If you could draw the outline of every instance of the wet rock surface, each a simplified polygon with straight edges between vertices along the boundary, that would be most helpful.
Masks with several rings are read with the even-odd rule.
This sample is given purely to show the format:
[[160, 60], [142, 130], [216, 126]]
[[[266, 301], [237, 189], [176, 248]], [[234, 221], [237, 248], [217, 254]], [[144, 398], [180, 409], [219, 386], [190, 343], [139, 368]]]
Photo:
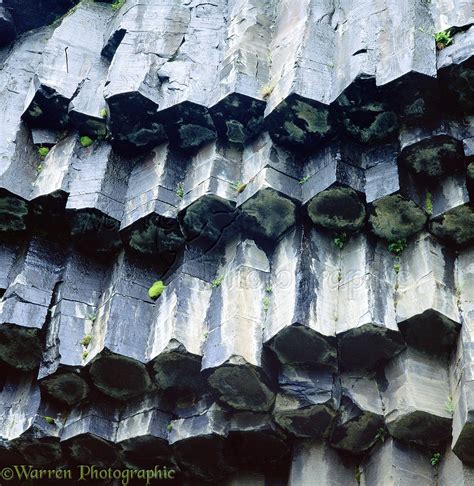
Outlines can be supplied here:
[[279, 485], [472, 484], [474, 463], [473, 332], [474, 198], [473, 22], [471, 2], [387, 1], [350, 2], [233, 0], [209, 2], [170, 0], [129, 0], [118, 2], [0, 0], [0, 465], [19, 463], [53, 467], [87, 464], [102, 467], [152, 468], [159, 463], [177, 471], [178, 484]]

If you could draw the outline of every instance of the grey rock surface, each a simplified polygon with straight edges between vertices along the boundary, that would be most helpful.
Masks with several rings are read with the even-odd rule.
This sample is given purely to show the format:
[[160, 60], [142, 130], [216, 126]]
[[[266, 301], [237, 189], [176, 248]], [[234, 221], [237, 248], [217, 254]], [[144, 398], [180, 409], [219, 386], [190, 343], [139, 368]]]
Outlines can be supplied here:
[[53, 468], [87, 464], [107, 468], [151, 468], [159, 464], [177, 472], [176, 484], [269, 485], [472, 485], [474, 452], [473, 324], [474, 160], [473, 87], [474, 17], [470, 0], [344, 0], [215, 0], [36, 1], [0, 0], [0, 465], [27, 464]]

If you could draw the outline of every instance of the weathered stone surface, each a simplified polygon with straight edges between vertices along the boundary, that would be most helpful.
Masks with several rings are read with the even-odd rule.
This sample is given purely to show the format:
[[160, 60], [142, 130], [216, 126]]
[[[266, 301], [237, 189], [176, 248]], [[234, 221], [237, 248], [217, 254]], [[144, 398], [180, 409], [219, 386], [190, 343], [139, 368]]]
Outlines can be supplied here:
[[438, 446], [449, 438], [451, 434], [451, 420], [450, 405], [452, 401], [449, 386], [446, 360], [432, 357], [414, 349], [409, 348], [389, 362], [385, 368], [385, 373], [382, 390], [386, 425], [391, 436], [402, 441], [413, 442], [428, 446]]
[[41, 332], [46, 321], [49, 317], [49, 307], [53, 298], [53, 292], [62, 268], [61, 253], [58, 248], [42, 239], [37, 238], [32, 240], [21, 256], [21, 264], [17, 266], [9, 284], [0, 302], [0, 332], [1, 362], [18, 369], [28, 372], [38, 366], [42, 351], [42, 337]]
[[472, 294], [474, 283], [473, 252], [471, 248], [461, 253], [456, 261], [456, 283], [458, 291], [463, 327], [458, 342], [457, 352], [453, 354], [453, 360], [451, 364], [451, 380], [453, 384], [452, 399], [454, 411], [453, 418], [453, 428], [452, 432], [453, 438], [452, 447], [453, 451], [462, 461], [474, 465], [474, 457], [472, 451], [472, 446], [474, 435], [474, 428], [472, 419], [473, 367], [473, 332], [474, 304]]
[[28, 463], [38, 466], [43, 466], [55, 463], [61, 459], [61, 449], [59, 442], [60, 421], [49, 423], [45, 420], [45, 416], [52, 416], [57, 420], [56, 414], [58, 411], [41, 403], [40, 392], [32, 373], [20, 377], [16, 377], [6, 381], [0, 397], [1, 409], [0, 434], [2, 438], [10, 440], [13, 447]]
[[282, 239], [275, 251], [272, 262], [271, 277], [267, 294], [265, 298], [268, 305], [264, 331], [264, 340], [282, 364], [316, 367], [324, 366], [333, 369], [337, 367], [337, 360], [335, 337], [335, 321], [337, 314], [337, 295], [338, 265], [337, 256], [332, 250], [333, 243], [329, 237], [312, 229], [306, 234], [299, 230], [294, 230]]
[[153, 315], [153, 326], [151, 330], [147, 355], [152, 362], [154, 378], [158, 388], [173, 400], [178, 400], [181, 396], [186, 401], [195, 401], [206, 391], [205, 379], [201, 376], [201, 364], [203, 353], [203, 346], [208, 334], [208, 325], [206, 317], [211, 298], [212, 290], [211, 282], [214, 275], [212, 262], [201, 254], [188, 251], [184, 255], [182, 264], [174, 274], [163, 293], [157, 302]]
[[456, 245], [466, 245], [470, 243], [474, 240], [474, 211], [470, 205], [462, 205], [447, 212], [437, 220], [433, 221], [431, 228], [431, 232], [443, 240], [453, 243]]
[[363, 199], [361, 194], [364, 190], [364, 173], [362, 167], [357, 166], [358, 162], [351, 159], [357, 154], [350, 153], [351, 146], [344, 145], [340, 146], [332, 145], [332, 146], [311, 157], [308, 161], [306, 169], [307, 173], [301, 180], [303, 204], [307, 204], [307, 212], [314, 223], [334, 231], [342, 232], [346, 231], [353, 232], [361, 229], [365, 222], [366, 211]]
[[123, 460], [127, 467], [135, 468], [151, 468], [158, 464], [168, 466], [172, 465], [172, 454], [167, 439], [168, 433], [167, 428], [171, 418], [171, 414], [165, 410], [160, 397], [154, 393], [128, 403], [125, 408], [120, 414], [120, 421], [117, 428], [116, 441], [120, 449]]
[[249, 412], [236, 412], [230, 419], [224, 452], [230, 466], [240, 471], [245, 470], [265, 471], [277, 473], [284, 470], [289, 458], [290, 446], [286, 437], [272, 420], [268, 414]]
[[396, 262], [383, 243], [375, 242], [363, 235], [357, 235], [350, 239], [341, 250], [338, 279], [338, 305], [336, 327], [339, 361], [342, 367], [348, 369], [367, 368], [372, 369], [401, 351], [404, 346], [404, 340], [397, 327], [395, 311]]
[[[87, 354], [83, 355], [83, 362], [90, 365], [89, 372], [96, 387], [105, 394], [117, 399], [126, 400], [131, 397], [150, 390], [152, 386], [151, 378], [145, 365], [148, 361], [146, 350], [152, 324], [153, 302], [148, 295], [148, 288], [159, 278], [155, 269], [140, 262], [122, 252], [117, 256], [110, 276], [98, 305], [96, 316], [91, 332], [92, 337]], [[143, 323], [138, 328], [137, 323]], [[130, 308], [134, 312], [127, 312]]]
[[253, 240], [244, 240], [240, 242], [234, 241], [227, 250], [225, 263], [218, 271], [218, 276], [215, 282], [210, 304], [208, 317], [209, 329], [204, 346], [204, 355], [202, 369], [208, 377], [209, 384], [219, 395], [221, 399], [232, 407], [239, 410], [268, 411], [274, 402], [272, 363], [266, 349], [262, 349], [263, 324], [267, 307], [265, 299], [266, 295], [266, 285], [270, 268], [268, 260], [264, 252], [258, 248]]
[[[441, 86], [448, 92], [448, 96], [446, 105], [451, 109], [454, 107], [461, 112], [468, 114], [472, 114], [473, 106], [472, 98], [473, 100], [472, 82], [474, 70], [472, 49], [474, 40], [474, 30], [472, 26], [467, 30], [459, 33], [454, 37], [454, 42], [441, 51], [439, 55], [437, 64]], [[473, 18], [472, 10], [470, 13], [470, 21], [466, 19], [465, 25], [472, 24]]]
[[373, 203], [373, 211], [369, 218], [369, 223], [374, 234], [389, 241], [394, 241], [409, 237], [423, 229], [427, 221], [427, 215], [423, 208], [419, 207], [414, 201], [404, 198], [401, 194], [396, 194], [381, 199]]
[[269, 77], [270, 61], [269, 43], [271, 39], [273, 22], [276, 9], [272, 3], [259, 0], [241, 0], [228, 3], [227, 37], [222, 59], [219, 70], [219, 84], [212, 97], [216, 100], [210, 110], [218, 135], [226, 138], [232, 143], [241, 144], [250, 140], [259, 133], [263, 126], [263, 117], [265, 106], [262, 91]]
[[279, 385], [280, 391], [277, 395], [273, 411], [274, 420], [285, 430], [294, 436], [306, 438], [327, 438], [333, 420], [339, 407], [341, 389], [339, 380], [332, 372], [319, 370], [311, 371], [284, 367], [279, 377]]
[[237, 187], [240, 175], [241, 152], [224, 144], [212, 142], [202, 148], [193, 159], [190, 166], [186, 177], [178, 186], [177, 191], [181, 200], [179, 206], [180, 211], [179, 216], [180, 227], [188, 244], [207, 250], [219, 245], [228, 238], [236, 231], [239, 211], [235, 209], [238, 192]]
[[373, 376], [360, 373], [343, 373], [341, 377], [341, 402], [337, 417], [330, 438], [330, 444], [335, 448], [355, 454], [365, 452], [377, 442], [379, 431], [384, 429], [383, 407], [377, 384]]
[[25, 103], [24, 119], [30, 124], [35, 126], [53, 128], [63, 128], [69, 123], [68, 106], [86, 80], [93, 64], [97, 61], [102, 45], [102, 34], [112, 9], [99, 3], [91, 4], [82, 4], [69, 15], [65, 16], [61, 23], [54, 31], [45, 48], [39, 68], [31, 83]]
[[43, 391], [48, 395], [70, 406], [75, 405], [86, 398], [89, 394], [90, 388], [82, 369], [84, 353], [88, 353], [92, 340], [92, 332], [97, 316], [97, 308], [104, 281], [106, 266], [101, 262], [95, 261], [74, 252], [68, 257], [50, 312], [51, 318], [46, 329], [45, 348], [38, 376]]
[[446, 486], [452, 484], [458, 484], [461, 486], [468, 486], [474, 483], [474, 470], [472, 466], [463, 464], [459, 458], [450, 450], [444, 454], [443, 459], [440, 465], [438, 476], [438, 481], [440, 486]]
[[473, 459], [471, 356], [472, 199], [474, 194], [472, 95], [473, 12], [470, 0], [433, 1], [221, 0], [209, 3], [194, 0], [54, 1], [0, 0], [0, 391], [0, 465], [19, 463], [54, 467], [87, 464], [108, 468], [149, 468], [159, 463], [177, 471], [177, 484], [356, 484], [467, 484]]
[[435, 471], [430, 462], [430, 456], [428, 452], [418, 449], [413, 446], [403, 444], [389, 438], [375, 448], [370, 455], [363, 463], [361, 467], [361, 479], [360, 484], [366, 486], [382, 483], [387, 485], [410, 484], [431, 485], [436, 484], [435, 477]]
[[460, 325], [460, 318], [455, 295], [454, 274], [454, 256], [451, 250], [440, 245], [431, 235], [423, 233], [409, 245], [400, 258], [400, 271], [398, 277], [397, 303], [396, 307], [397, 321], [400, 329], [409, 345], [433, 353], [445, 353], [450, 351], [455, 344]]
[[119, 417], [119, 411], [103, 400], [101, 404], [88, 405], [75, 409], [68, 416], [61, 433], [61, 442], [69, 461], [75, 464], [88, 464], [103, 467], [117, 464], [118, 458], [114, 443]]
[[175, 452], [179, 464], [185, 471], [192, 470], [195, 476], [199, 479], [215, 481], [223, 478], [232, 471], [225, 462], [224, 447], [224, 438], [227, 432], [227, 422], [224, 410], [214, 403], [201, 414], [171, 421], [169, 427], [169, 442]]
[[288, 484], [292, 486], [314, 484], [316, 477], [320, 486], [335, 486], [340, 484], [344, 484], [349, 486], [358, 484], [355, 473], [356, 470], [354, 464], [347, 463], [340, 457], [337, 451], [335, 451], [322, 442], [305, 440], [298, 442], [295, 447], [292, 463], [291, 471]]
[[158, 148], [136, 164], [132, 171], [129, 179], [123, 218], [121, 224], [121, 230], [123, 238], [131, 250], [146, 256], [155, 256], [168, 253], [173, 259], [183, 242], [183, 237], [177, 222], [178, 187], [182, 180], [182, 173], [184, 166], [182, 159], [165, 145]]

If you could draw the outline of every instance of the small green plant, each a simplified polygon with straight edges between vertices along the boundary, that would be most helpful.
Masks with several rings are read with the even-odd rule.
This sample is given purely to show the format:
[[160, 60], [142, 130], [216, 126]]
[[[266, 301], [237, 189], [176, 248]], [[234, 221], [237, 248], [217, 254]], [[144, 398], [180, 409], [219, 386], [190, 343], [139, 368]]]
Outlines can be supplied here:
[[273, 84], [264, 85], [261, 91], [261, 96], [265, 99], [267, 99], [272, 93], [275, 87], [275, 84], [271, 83]]
[[83, 147], [86, 148], [92, 145], [95, 142], [88, 136], [81, 136], [80, 138], [80, 142]]
[[441, 453], [434, 453], [430, 460], [431, 464], [433, 467], [437, 467], [441, 459], [442, 455]]
[[398, 262], [396, 263], [395, 263], [393, 267], [396, 274], [399, 274], [401, 267], [400, 263]]
[[224, 278], [225, 277], [221, 276], [215, 279], [211, 282], [211, 287], [214, 288], [218, 288], [222, 283]]
[[406, 239], [400, 239], [389, 243], [388, 247], [388, 251], [397, 256], [400, 256], [406, 248], [407, 247], [407, 243]]
[[338, 284], [340, 281], [341, 283], [342, 277], [342, 271], [340, 270], [338, 270], [337, 279]]
[[181, 199], [183, 198], [185, 193], [184, 190], [184, 186], [182, 182], [178, 183], [176, 190], [176, 195]]
[[300, 181], [299, 179], [299, 184], [302, 185], [306, 183], [310, 178], [311, 176], [309, 175], [304, 176]]
[[44, 416], [43, 418], [48, 424], [53, 425], [55, 424], [55, 421], [53, 417], [48, 416]]
[[266, 287], [265, 292], [268, 294], [272, 294], [273, 292], [273, 288], [271, 286], [267, 286], [269, 287]]
[[341, 233], [334, 238], [334, 243], [337, 248], [342, 249], [347, 239], [347, 237], [346, 233]]
[[451, 416], [454, 415], [455, 409], [452, 397], [450, 394], [444, 408], [446, 412], [450, 414]]
[[355, 471], [355, 478], [358, 485], [360, 485], [362, 472], [359, 466], [356, 466]]
[[243, 192], [246, 189], [247, 185], [247, 184], [240, 181], [238, 181], [233, 184], [233, 186], [234, 190], [239, 194]]
[[433, 34], [433, 36], [435, 40], [437, 49], [441, 50], [450, 45], [453, 43], [453, 35], [452, 31], [448, 29], [448, 30], [443, 31]]
[[387, 431], [384, 427], [380, 427], [377, 431], [375, 438], [376, 441], [380, 441], [383, 443], [385, 440], [387, 435]]
[[171, 422], [167, 425], [167, 431], [170, 432], [173, 430], [173, 426]]
[[266, 297], [263, 298], [263, 308], [265, 313], [268, 312], [270, 305], [270, 298], [266, 296]]
[[80, 342], [81, 345], [85, 347], [88, 347], [92, 340], [92, 336], [91, 335], [87, 335], [83, 337], [83, 338]]
[[42, 164], [38, 164], [36, 167], [36, 170], [38, 174], [42, 172], [43, 168], [43, 165]]
[[125, 3], [126, 0], [114, 0], [114, 1], [111, 5], [111, 6], [114, 11], [118, 11]]
[[149, 297], [153, 300], [157, 300], [161, 295], [165, 289], [166, 287], [163, 282], [163, 281], [160, 280], [153, 283], [153, 285], [149, 288], [148, 293]]
[[38, 154], [39, 156], [43, 161], [50, 151], [50, 149], [46, 147], [42, 147], [42, 146], [38, 148]]
[[104, 108], [100, 110], [100, 114], [101, 118], [107, 118], [108, 114], [108, 110], [105, 108]]
[[427, 192], [426, 197], [425, 203], [425, 207], [426, 211], [430, 214], [432, 214], [433, 210], [432, 192]]
[[93, 323], [95, 322], [97, 318], [97, 314], [95, 313], [90, 315], [89, 314], [88, 319]]
[[204, 335], [204, 339], [208, 339], [207, 338], [209, 334], [210, 333], [206, 331], [205, 333], [204, 331], [203, 337]]
[[83, 361], [84, 360], [86, 360], [89, 354], [87, 351], [84, 351], [82, 354]]

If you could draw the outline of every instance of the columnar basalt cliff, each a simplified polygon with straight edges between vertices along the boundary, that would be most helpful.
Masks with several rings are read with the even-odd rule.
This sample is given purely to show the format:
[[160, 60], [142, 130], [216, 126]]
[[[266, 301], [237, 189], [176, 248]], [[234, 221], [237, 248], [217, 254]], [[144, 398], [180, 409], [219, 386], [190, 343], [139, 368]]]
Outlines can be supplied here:
[[174, 484], [271, 485], [473, 485], [474, 479], [474, 16], [472, 0], [128, 0], [122, 1], [0, 0], [0, 466], [27, 464], [51, 468], [85, 464], [106, 467], [144, 468], [162, 464], [178, 472]]

